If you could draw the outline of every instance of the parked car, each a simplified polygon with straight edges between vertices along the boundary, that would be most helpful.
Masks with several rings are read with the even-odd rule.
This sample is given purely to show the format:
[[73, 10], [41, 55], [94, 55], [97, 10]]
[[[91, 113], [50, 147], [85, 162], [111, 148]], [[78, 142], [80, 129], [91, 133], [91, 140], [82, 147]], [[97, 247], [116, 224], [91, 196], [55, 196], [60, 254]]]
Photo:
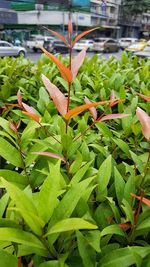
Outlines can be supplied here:
[[68, 53], [68, 48], [62, 41], [56, 40], [52, 40], [50, 41], [45, 41], [43, 45], [44, 48], [50, 52], [55, 54], [56, 53]]
[[42, 47], [45, 41], [50, 41], [55, 40], [55, 38], [50, 36], [34, 35], [33, 34], [27, 42], [26, 40], [26, 44], [27, 48], [31, 49], [35, 52], [37, 52], [40, 48], [41, 45]]
[[136, 38], [120, 38], [119, 40], [120, 48], [124, 50], [124, 49], [128, 47], [132, 44], [138, 42], [138, 39]]
[[80, 51], [85, 48], [88, 50], [86, 51], [92, 51], [93, 49], [93, 45], [94, 41], [91, 39], [83, 39], [81, 40], [75, 44], [76, 45], [72, 48], [75, 49], [73, 50]]
[[143, 50], [144, 51], [135, 52], [134, 55], [139, 57], [142, 58], [150, 58], [150, 41], [148, 41], [147, 44]]
[[110, 38], [95, 38], [94, 41], [93, 47], [93, 51], [99, 52], [97, 51], [109, 53], [110, 52], [118, 52], [120, 48], [119, 43], [118, 41]]
[[141, 51], [146, 47], [147, 43], [145, 40], [142, 40], [138, 42], [131, 45], [125, 49], [126, 51], [131, 52]]
[[26, 55], [26, 49], [24, 47], [20, 46], [15, 46], [12, 44], [8, 42], [4, 41], [0, 41], [0, 57], [8, 56], [12, 56], [16, 57], [21, 55], [24, 56]]

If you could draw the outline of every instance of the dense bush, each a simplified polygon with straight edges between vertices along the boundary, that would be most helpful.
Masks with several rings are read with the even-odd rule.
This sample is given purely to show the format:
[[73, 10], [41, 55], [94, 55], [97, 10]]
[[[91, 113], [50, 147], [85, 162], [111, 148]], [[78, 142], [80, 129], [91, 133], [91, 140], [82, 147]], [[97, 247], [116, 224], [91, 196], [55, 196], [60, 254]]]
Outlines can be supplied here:
[[[90, 61], [86, 58], [77, 76], [71, 84], [70, 108], [73, 115], [67, 120], [67, 114], [58, 115], [57, 109], [63, 114], [64, 95], [68, 96], [68, 82], [61, 77], [58, 68], [44, 54], [35, 66], [25, 59], [5, 59], [0, 61], [2, 66], [1, 77], [1, 87], [0, 148], [1, 160], [0, 164], [1, 188], [0, 211], [0, 265], [14, 267], [18, 266], [63, 267], [118, 267], [139, 266], [148, 267], [150, 260], [150, 202], [149, 198], [150, 194], [150, 145], [141, 132], [141, 126], [136, 115], [136, 110], [139, 106], [148, 114], [150, 110], [149, 98], [144, 99], [136, 93], [140, 93], [150, 97], [150, 84], [149, 80], [150, 68], [150, 61], [140, 60], [124, 53], [119, 61], [112, 57], [107, 61], [103, 59], [99, 60], [95, 55]], [[83, 110], [84, 96], [88, 97], [92, 102], [107, 101], [105, 105], [95, 104], [96, 108], [90, 112], [79, 113], [91, 107], [89, 103]], [[55, 89], [56, 95], [51, 90], [52, 85], [48, 85], [46, 90], [41, 78], [42, 73], [56, 85]], [[69, 59], [58, 58], [67, 66]], [[62, 106], [58, 99], [58, 94], [62, 100]], [[47, 89], [51, 95], [53, 102], [49, 97]], [[65, 94], [60, 95], [58, 88]], [[97, 110], [98, 119], [94, 119]], [[17, 89], [21, 89], [16, 96]], [[76, 109], [80, 105], [80, 112]], [[37, 110], [31, 109], [31, 105]], [[45, 77], [43, 80], [46, 86]], [[125, 117], [125, 113], [130, 115]]]

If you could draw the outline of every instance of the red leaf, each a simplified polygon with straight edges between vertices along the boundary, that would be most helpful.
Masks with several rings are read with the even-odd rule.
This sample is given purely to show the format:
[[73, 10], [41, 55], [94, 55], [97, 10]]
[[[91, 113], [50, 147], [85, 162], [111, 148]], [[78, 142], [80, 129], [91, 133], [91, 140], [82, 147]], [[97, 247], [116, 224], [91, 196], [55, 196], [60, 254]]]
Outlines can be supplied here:
[[22, 96], [20, 90], [18, 90], [17, 95], [18, 104], [21, 106], [22, 106]]
[[71, 36], [73, 32], [73, 30], [72, 23], [69, 19], [68, 24], [68, 31]]
[[33, 265], [33, 260], [31, 260], [31, 261], [28, 265], [28, 267], [32, 267]]
[[139, 93], [136, 94], [138, 95], [145, 100], [149, 102], [150, 102], [150, 97], [147, 96]]
[[123, 118], [131, 115], [129, 114], [121, 114], [117, 113], [119, 114], [111, 114], [104, 116], [101, 118], [96, 121], [98, 121], [102, 122], [103, 121], [113, 119]]
[[18, 265], [16, 266], [21, 267], [22, 261], [22, 257], [19, 257], [18, 260]]
[[100, 102], [96, 102], [89, 104], [85, 104], [77, 107], [73, 109], [68, 111], [65, 117], [65, 118], [67, 121], [71, 118], [79, 114], [85, 110], [89, 109], [89, 108], [101, 105], [104, 105], [110, 102], [111, 101], [102, 101]]
[[64, 116], [66, 114], [67, 110], [67, 99], [64, 95], [55, 85], [51, 83], [49, 79], [44, 75], [42, 73], [42, 78], [43, 82], [51, 97], [56, 107], [60, 114]]
[[99, 29], [99, 27], [98, 27], [91, 29], [83, 32], [76, 36], [74, 42], [73, 40], [73, 45], [74, 47], [75, 43], [79, 41], [82, 37], [95, 30]]
[[52, 30], [45, 27], [42, 28], [44, 28], [56, 36], [63, 41], [66, 45], [67, 46], [69, 47], [69, 43], [68, 42], [65, 38], [65, 37], [58, 33]]
[[66, 163], [66, 161], [64, 157], [58, 154], [53, 153], [49, 152], [32, 152], [32, 154], [35, 154], [49, 157], [59, 159], [62, 161]]
[[118, 226], [123, 229], [126, 229], [131, 227], [131, 224], [129, 223], [121, 223], [123, 224], [119, 224]]
[[72, 82], [72, 74], [69, 68], [68, 68], [59, 61], [58, 58], [53, 55], [46, 50], [42, 47], [41, 48], [41, 49], [47, 56], [49, 58], [56, 64], [60, 72], [62, 77], [67, 81], [70, 83]]
[[33, 113], [35, 114], [24, 111], [22, 111], [22, 113], [26, 115], [32, 119], [33, 120], [39, 123], [40, 119], [40, 118], [37, 114]]
[[[91, 107], [93, 108], [89, 108], [89, 110], [94, 120], [95, 122], [97, 118], [97, 112], [95, 107]], [[93, 103], [86, 97], [85, 96], [84, 100], [86, 104], [88, 104]]]
[[75, 79], [79, 69], [81, 66], [83, 62], [86, 55], [86, 49], [84, 49], [79, 53], [78, 54], [74, 59], [73, 59], [71, 64], [71, 68], [73, 79]]
[[[143, 197], [142, 200], [143, 203], [150, 207], [150, 200], [146, 198]], [[141, 196], [138, 196], [133, 193], [131, 193], [131, 195], [132, 197], [137, 199], [140, 200], [141, 200]]]
[[9, 126], [12, 130], [13, 131], [16, 133], [18, 132], [17, 129], [18, 129], [16, 124], [14, 122], [10, 122], [9, 125]]
[[147, 113], [140, 108], [138, 107], [136, 111], [136, 114], [141, 124], [142, 128], [142, 132], [146, 139], [150, 141], [150, 118]]

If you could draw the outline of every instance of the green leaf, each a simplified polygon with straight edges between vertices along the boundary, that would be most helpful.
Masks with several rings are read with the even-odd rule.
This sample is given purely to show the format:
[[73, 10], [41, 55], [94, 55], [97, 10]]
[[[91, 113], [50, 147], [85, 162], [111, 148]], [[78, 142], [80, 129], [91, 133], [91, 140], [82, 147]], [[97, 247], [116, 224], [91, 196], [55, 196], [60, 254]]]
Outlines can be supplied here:
[[8, 193], [7, 193], [3, 195], [0, 200], [0, 219], [2, 217], [8, 204], [9, 197]]
[[45, 249], [44, 245], [41, 242], [38, 238], [31, 233], [23, 231], [23, 230], [12, 228], [2, 227], [4, 228], [0, 228], [0, 240], [3, 241], [8, 241], [17, 243], [22, 244], [29, 246], [35, 247], [41, 249]]
[[[87, 188], [88, 188], [89, 184], [93, 181], [93, 178], [87, 178], [87, 179], [75, 185], [71, 186], [71, 187], [60, 202], [54, 211], [50, 222], [48, 228], [48, 232], [52, 226], [61, 220], [62, 220], [71, 216], [72, 213], [76, 207], [77, 204]], [[55, 241], [56, 237], [54, 237], [53, 242]], [[68, 204], [69, 202], [69, 206]]]
[[118, 171], [116, 167], [114, 169], [115, 187], [116, 193], [119, 205], [120, 204], [121, 204], [123, 198], [125, 183], [123, 178], [119, 172]]
[[19, 211], [26, 222], [34, 232], [38, 235], [42, 235], [42, 231], [43, 221], [38, 218], [38, 214], [36, 208], [26, 194], [17, 187], [14, 185], [6, 181], [5, 179], [1, 178], [2, 183], [3, 185], [6, 189], [11, 198], [14, 202], [17, 208], [18, 209], [15, 209]]
[[17, 265], [17, 257], [14, 257], [16, 256], [10, 254], [6, 251], [2, 250], [0, 250], [0, 266], [3, 267], [9, 267], [7, 266], [16, 267]]
[[78, 150], [77, 152], [76, 159], [74, 160], [70, 167], [69, 172], [71, 173], [75, 173], [80, 169], [82, 162], [82, 156], [80, 152]]
[[[132, 265], [137, 263], [137, 260], [135, 255], [132, 251], [131, 248], [127, 247], [129, 248], [124, 248], [116, 249], [115, 252], [113, 251], [108, 252], [105, 256], [102, 257], [98, 265], [98, 267], [121, 267], [128, 267]], [[137, 248], [137, 253], [138, 251], [138, 246]]]
[[104, 122], [98, 122], [100, 123], [96, 123], [96, 127], [100, 130], [102, 134], [106, 137], [112, 138], [113, 136], [111, 132]]
[[[48, 261], [40, 264], [39, 267], [60, 267], [59, 261], [53, 260], [52, 261]], [[64, 265], [64, 267], [65, 267], [65, 266]]]
[[126, 216], [126, 220], [131, 222], [132, 226], [134, 223], [134, 217], [133, 213], [132, 208], [128, 202], [127, 200], [123, 199], [122, 203], [124, 204], [122, 205], [121, 206], [124, 211]]
[[106, 160], [103, 162], [98, 171], [97, 178], [98, 183], [99, 187], [99, 191], [102, 192], [105, 190], [109, 182], [111, 175], [111, 165], [112, 167], [111, 160], [111, 156], [112, 155], [108, 156]]
[[113, 224], [113, 225], [108, 226], [103, 229], [101, 233], [101, 237], [107, 235], [111, 235], [115, 234], [118, 235], [125, 236], [124, 232], [123, 231], [117, 224]]
[[51, 167], [50, 173], [45, 180], [41, 188], [39, 195], [39, 200], [38, 209], [40, 217], [47, 223], [51, 217], [53, 213], [53, 212], [56, 207], [58, 203], [58, 198], [57, 200], [58, 193], [60, 189], [60, 161], [55, 165], [52, 164], [52, 169]]
[[135, 193], [135, 176], [132, 174], [129, 176], [124, 188], [124, 192], [123, 196], [129, 203], [130, 205], [132, 202], [132, 200], [131, 193]]
[[130, 157], [129, 147], [127, 143], [120, 139], [113, 139], [113, 140], [122, 151], [130, 158], [131, 156]]
[[69, 219], [65, 219], [61, 221], [60, 221], [53, 226], [52, 227], [48, 232], [45, 236], [47, 236], [54, 233], [57, 233], [69, 231], [73, 231], [81, 229], [95, 229], [99, 228], [95, 225], [88, 222], [81, 218], [67, 218]]
[[6, 170], [0, 169], [0, 176], [1, 176], [6, 180], [9, 182], [10, 182], [14, 184], [20, 188], [25, 188], [28, 184], [28, 178], [25, 176], [21, 175], [21, 174], [14, 171], [9, 170], [5, 169]]
[[101, 252], [100, 246], [100, 242], [101, 234], [99, 230], [95, 230], [93, 231], [89, 231], [87, 232], [85, 237], [88, 243], [93, 249], [99, 253], [100, 252]]
[[83, 263], [85, 267], [95, 267], [96, 261], [95, 256], [96, 256], [94, 251], [91, 247], [87, 242], [87, 241], [84, 236], [83, 236], [81, 232], [77, 231], [76, 233], [77, 237], [78, 247], [79, 253], [82, 259]]
[[17, 137], [15, 133], [13, 132], [9, 126], [9, 121], [8, 121], [5, 119], [1, 117], [0, 118], [0, 126], [11, 136], [15, 138]]
[[22, 168], [23, 166], [21, 156], [19, 151], [7, 141], [4, 139], [0, 137], [0, 156], [2, 156], [4, 158], [13, 165], [17, 167], [18, 167]]
[[140, 173], [142, 173], [144, 169], [143, 163], [137, 155], [131, 151], [130, 152], [130, 153], [134, 163], [135, 163], [137, 169], [138, 169]]
[[81, 181], [87, 171], [92, 163], [92, 161], [91, 161], [87, 163], [78, 170], [71, 180], [70, 184], [73, 185], [74, 185]]

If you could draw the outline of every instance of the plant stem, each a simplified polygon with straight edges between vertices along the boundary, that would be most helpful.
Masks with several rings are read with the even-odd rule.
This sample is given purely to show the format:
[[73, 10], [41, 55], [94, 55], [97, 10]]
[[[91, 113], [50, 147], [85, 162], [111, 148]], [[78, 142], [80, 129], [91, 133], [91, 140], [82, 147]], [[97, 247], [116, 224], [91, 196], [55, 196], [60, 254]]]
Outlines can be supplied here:
[[[72, 41], [70, 33], [69, 36], [69, 68], [71, 72], [72, 58]], [[67, 109], [67, 113], [69, 110], [70, 102], [70, 98], [71, 86], [71, 82], [68, 81], [68, 94]], [[68, 121], [66, 121], [66, 134], [68, 130]]]

